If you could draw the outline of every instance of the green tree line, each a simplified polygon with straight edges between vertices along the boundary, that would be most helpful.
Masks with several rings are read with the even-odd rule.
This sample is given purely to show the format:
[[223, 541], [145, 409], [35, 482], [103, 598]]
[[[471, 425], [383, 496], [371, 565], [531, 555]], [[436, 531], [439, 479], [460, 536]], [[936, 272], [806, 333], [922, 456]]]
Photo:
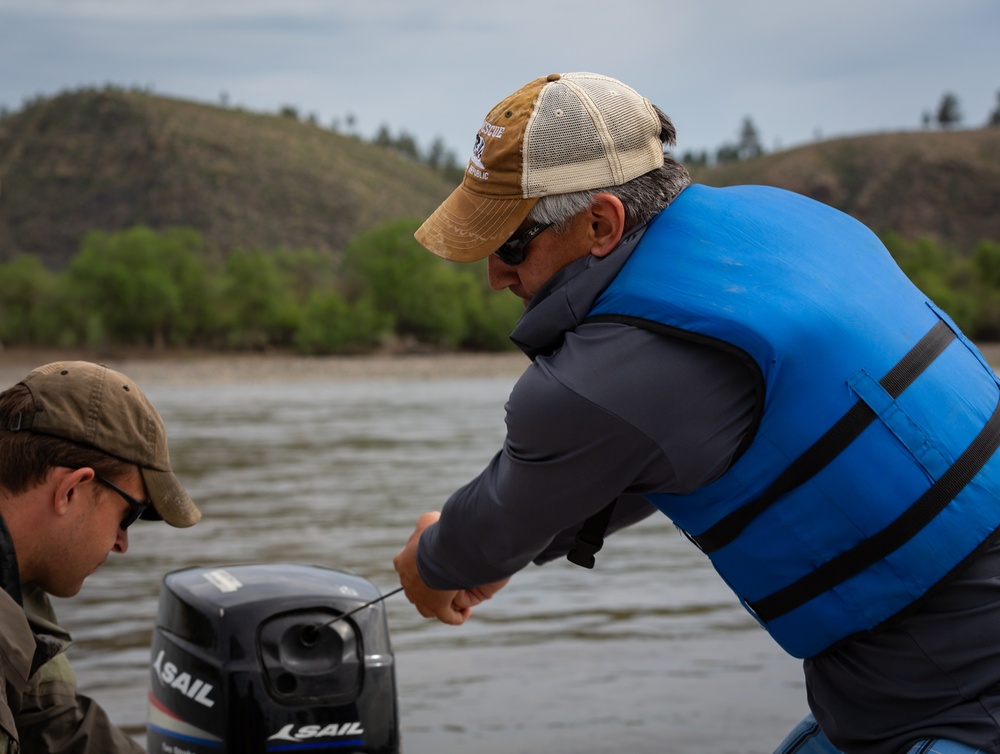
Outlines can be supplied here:
[[115, 233], [91, 232], [65, 271], [52, 272], [30, 255], [0, 265], [0, 345], [79, 347], [183, 347], [225, 350], [292, 349], [309, 354], [358, 353], [395, 341], [452, 349], [498, 350], [510, 347], [508, 335], [522, 309], [519, 300], [489, 291], [482, 263], [460, 265], [446, 262], [428, 253], [412, 237], [418, 221], [398, 220], [356, 237], [335, 264], [330, 255], [310, 250], [239, 250], [224, 256], [208, 249], [200, 232], [180, 227], [157, 232], [142, 226]]
[[1000, 241], [982, 240], [967, 254], [926, 238], [908, 240], [895, 233], [887, 233], [881, 238], [902, 270], [919, 289], [952, 317], [970, 339], [983, 342], [1000, 341]]
[[[358, 353], [395, 341], [452, 349], [500, 350], [511, 347], [507, 337], [522, 309], [518, 298], [489, 291], [483, 264], [462, 265], [445, 262], [426, 252], [412, 237], [418, 221], [401, 219], [357, 236], [335, 265], [329, 255], [310, 250], [242, 250], [223, 256], [207, 249], [202, 235], [193, 229], [175, 228], [159, 232], [141, 226], [116, 233], [91, 232], [65, 272], [50, 272], [33, 256], [23, 256], [0, 266], [0, 345], [68, 347], [182, 347], [227, 350], [293, 349], [306, 354]], [[967, 255], [928, 239], [909, 240], [893, 232], [882, 236], [887, 248], [913, 283], [946, 311], [973, 340], [1000, 341], [1000, 242], [982, 241]]]

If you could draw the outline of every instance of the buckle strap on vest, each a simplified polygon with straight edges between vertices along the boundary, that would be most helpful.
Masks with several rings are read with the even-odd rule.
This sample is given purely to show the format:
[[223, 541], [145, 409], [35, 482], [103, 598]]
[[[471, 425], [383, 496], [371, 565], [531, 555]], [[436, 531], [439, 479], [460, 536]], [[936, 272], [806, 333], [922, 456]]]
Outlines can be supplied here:
[[576, 536], [574, 546], [567, 554], [567, 559], [574, 564], [587, 568], [593, 568], [596, 562], [595, 554], [603, 548], [604, 536], [610, 523], [617, 498], [603, 508], [585, 520]]
[[902, 546], [918, 533], [952, 501], [978, 473], [1000, 446], [1000, 401], [990, 419], [972, 442], [947, 471], [903, 513], [881, 531], [784, 588], [749, 605], [760, 619], [767, 623], [789, 612], [883, 559]]
[[[690, 537], [706, 554], [716, 551], [735, 540], [751, 521], [784, 495], [806, 482], [822, 470], [856, 439], [876, 418], [875, 412], [860, 399], [821, 437], [801, 455], [757, 498], [729, 514], [700, 535]], [[957, 336], [943, 320], [939, 322], [878, 382], [892, 398], [897, 398], [944, 350]]]

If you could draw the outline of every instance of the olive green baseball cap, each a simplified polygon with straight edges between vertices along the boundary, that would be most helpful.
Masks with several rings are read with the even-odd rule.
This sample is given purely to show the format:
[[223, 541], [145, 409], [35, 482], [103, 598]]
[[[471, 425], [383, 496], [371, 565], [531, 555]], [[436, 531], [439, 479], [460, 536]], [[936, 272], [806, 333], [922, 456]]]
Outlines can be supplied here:
[[141, 389], [129, 377], [103, 365], [82, 361], [54, 362], [34, 369], [21, 382], [32, 394], [36, 409], [33, 414], [21, 414], [11, 419], [17, 424], [8, 428], [53, 436], [86, 445], [139, 467], [151, 502], [159, 518], [176, 527], [188, 527], [200, 521], [200, 512], [171, 469], [165, 427], [160, 415]]

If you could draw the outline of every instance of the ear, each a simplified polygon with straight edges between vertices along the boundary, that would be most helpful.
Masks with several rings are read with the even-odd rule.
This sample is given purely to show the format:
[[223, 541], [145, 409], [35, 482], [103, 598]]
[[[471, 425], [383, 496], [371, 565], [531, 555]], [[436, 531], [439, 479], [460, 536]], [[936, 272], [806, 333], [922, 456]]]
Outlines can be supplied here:
[[590, 253], [597, 257], [603, 257], [610, 253], [619, 243], [624, 232], [625, 224], [625, 210], [623, 204], [619, 198], [611, 194], [605, 193], [600, 193], [594, 196], [589, 211], [590, 224], [589, 231]]
[[57, 468], [51, 473], [56, 474], [52, 497], [53, 512], [60, 516], [64, 515], [68, 510], [70, 506], [77, 498], [80, 486], [93, 480], [96, 473], [90, 468], [73, 469]]

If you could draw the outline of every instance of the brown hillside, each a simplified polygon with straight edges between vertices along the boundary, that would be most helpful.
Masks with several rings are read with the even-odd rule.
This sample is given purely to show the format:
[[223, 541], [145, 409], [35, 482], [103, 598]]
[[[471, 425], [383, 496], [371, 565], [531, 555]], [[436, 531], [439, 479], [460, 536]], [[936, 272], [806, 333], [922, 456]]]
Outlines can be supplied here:
[[140, 224], [159, 229], [177, 225], [198, 228], [213, 248], [307, 248], [338, 251], [357, 233], [392, 218], [428, 215], [453, 187], [451, 180], [388, 150], [289, 117], [257, 114], [121, 90], [71, 92], [38, 102], [0, 121], [0, 262], [24, 252], [35, 254], [50, 267], [61, 268], [78, 249], [83, 235], [91, 229], [118, 230]]
[[[212, 248], [311, 248], [337, 252], [357, 233], [394, 218], [428, 215], [454, 186], [454, 180], [375, 145], [287, 117], [259, 114], [120, 90], [74, 92], [39, 101], [0, 121], [0, 263], [20, 253], [33, 253], [54, 269], [66, 265], [88, 230], [118, 230], [141, 224], [156, 228], [185, 225], [200, 230]], [[1000, 127], [974, 131], [877, 134], [818, 143], [745, 162], [694, 172], [695, 181], [720, 186], [751, 182], [784, 187], [824, 201], [862, 220], [876, 231], [894, 230], [909, 238], [928, 236], [966, 251], [982, 238], [1000, 240]]]
[[926, 236], [951, 245], [965, 253], [981, 239], [1000, 240], [1000, 127], [970, 131], [889, 133], [833, 140], [769, 155], [757, 159], [694, 173], [694, 178], [701, 183], [718, 186], [752, 183], [776, 186], [799, 192], [831, 205], [859, 219], [877, 232], [894, 230], [911, 239]]

